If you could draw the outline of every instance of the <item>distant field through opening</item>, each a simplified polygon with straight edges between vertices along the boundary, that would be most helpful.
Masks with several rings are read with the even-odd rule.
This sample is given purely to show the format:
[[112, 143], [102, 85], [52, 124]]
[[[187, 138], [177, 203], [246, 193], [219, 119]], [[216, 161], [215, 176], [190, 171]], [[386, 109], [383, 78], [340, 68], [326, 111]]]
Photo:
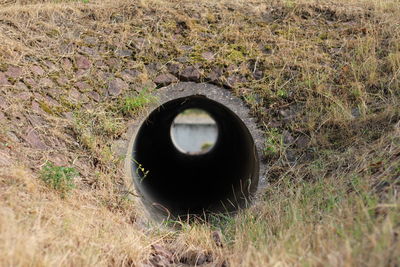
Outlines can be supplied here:
[[215, 121], [208, 113], [201, 109], [187, 109], [176, 116], [171, 126], [171, 138], [176, 148], [183, 153], [191, 155], [196, 155], [208, 153], [214, 146], [218, 137], [218, 127]]

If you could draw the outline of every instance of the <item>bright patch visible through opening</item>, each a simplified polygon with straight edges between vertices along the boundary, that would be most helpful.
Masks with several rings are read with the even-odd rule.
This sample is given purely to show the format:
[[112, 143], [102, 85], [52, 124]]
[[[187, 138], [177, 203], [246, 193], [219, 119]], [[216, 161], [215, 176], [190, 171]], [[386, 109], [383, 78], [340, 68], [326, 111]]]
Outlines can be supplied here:
[[214, 119], [205, 111], [201, 109], [193, 109], [187, 109], [177, 115], [171, 125], [171, 138], [175, 146], [180, 152], [192, 155], [204, 154], [210, 151], [214, 146], [218, 138], [218, 127]]

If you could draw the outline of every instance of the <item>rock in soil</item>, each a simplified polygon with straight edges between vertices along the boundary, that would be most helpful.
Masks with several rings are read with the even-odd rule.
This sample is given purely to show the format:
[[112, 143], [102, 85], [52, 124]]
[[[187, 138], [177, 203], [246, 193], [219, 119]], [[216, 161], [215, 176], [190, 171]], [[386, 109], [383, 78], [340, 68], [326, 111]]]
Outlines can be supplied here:
[[22, 69], [19, 67], [13, 66], [9, 66], [9, 67], [6, 73], [5, 74], [6, 76], [11, 78], [16, 79], [22, 76]]
[[76, 67], [79, 69], [87, 70], [88, 69], [91, 67], [91, 63], [87, 57], [80, 55], [78, 55], [75, 59]]
[[10, 84], [6, 76], [3, 72], [0, 72], [0, 86], [6, 85], [10, 85]]
[[154, 83], [158, 86], [161, 87], [166, 86], [170, 84], [178, 81], [178, 78], [171, 74], [162, 74], [158, 76], [154, 79]]
[[192, 81], [196, 82], [200, 80], [201, 74], [199, 70], [192, 66], [188, 66], [182, 71], [180, 75], [183, 80], [188, 81]]
[[121, 79], [119, 78], [113, 79], [115, 80], [110, 81], [108, 89], [108, 94], [111, 96], [117, 96], [121, 94], [123, 90], [127, 90], [129, 87], [127, 83]]
[[28, 129], [27, 133], [24, 138], [27, 143], [33, 148], [43, 150], [47, 149], [47, 146], [40, 140], [39, 136], [36, 131], [32, 128], [29, 128], [31, 129]]
[[31, 72], [36, 76], [41, 76], [45, 74], [45, 71], [39, 66], [35, 65], [31, 67]]

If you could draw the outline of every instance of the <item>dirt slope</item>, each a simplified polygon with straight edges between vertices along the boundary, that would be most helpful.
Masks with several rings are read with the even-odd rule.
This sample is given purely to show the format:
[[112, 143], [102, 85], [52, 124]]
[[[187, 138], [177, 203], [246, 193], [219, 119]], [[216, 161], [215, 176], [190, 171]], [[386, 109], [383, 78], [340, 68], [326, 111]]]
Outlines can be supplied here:
[[[84, 265], [171, 266], [179, 265], [230, 266], [302, 265], [346, 265], [395, 266], [400, 263], [399, 226], [400, 126], [400, 6], [397, 0], [379, 1], [331, 1], [321, 4], [317, 1], [164, 1], [160, 0], [126, 1], [0, 1], [0, 266]], [[232, 91], [249, 105], [265, 134], [264, 158], [268, 165], [267, 176], [270, 184], [265, 193], [265, 199], [234, 218], [217, 215], [211, 222], [190, 225], [180, 221], [181, 229], [175, 231], [146, 221], [123, 177], [123, 153], [130, 130], [128, 126], [153, 98], [152, 93], [155, 88], [179, 81], [211, 82]], [[55, 177], [74, 178], [72, 183], [55, 182]]]

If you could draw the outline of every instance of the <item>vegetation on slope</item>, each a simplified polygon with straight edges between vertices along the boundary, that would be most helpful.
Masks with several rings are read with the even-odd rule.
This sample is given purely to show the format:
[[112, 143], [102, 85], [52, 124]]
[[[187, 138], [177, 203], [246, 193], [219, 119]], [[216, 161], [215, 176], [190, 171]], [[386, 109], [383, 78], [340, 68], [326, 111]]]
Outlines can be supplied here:
[[[234, 266], [297, 265], [346, 265], [395, 266], [400, 264], [399, 244], [400, 218], [399, 201], [400, 153], [400, 6], [397, 0], [378, 1], [364, 0], [319, 2], [315, 1], [171, 1], [155, 0], [131, 1], [2, 1], [0, 8], [0, 265], [145, 265], [149, 266], [188, 265]], [[143, 219], [143, 213], [133, 200], [134, 193], [124, 186], [123, 149], [131, 131], [128, 127], [137, 114], [146, 111], [146, 104], [154, 100], [150, 93], [158, 87], [179, 80], [214, 83], [232, 91], [246, 102], [265, 131], [264, 158], [268, 166], [268, 186], [263, 193], [263, 199], [235, 217], [216, 216], [208, 223], [188, 224], [182, 221], [179, 231], [149, 223]], [[54, 180], [42, 178], [51, 172], [62, 181], [66, 171], [74, 174], [73, 185], [61, 191], [54, 187]]]

